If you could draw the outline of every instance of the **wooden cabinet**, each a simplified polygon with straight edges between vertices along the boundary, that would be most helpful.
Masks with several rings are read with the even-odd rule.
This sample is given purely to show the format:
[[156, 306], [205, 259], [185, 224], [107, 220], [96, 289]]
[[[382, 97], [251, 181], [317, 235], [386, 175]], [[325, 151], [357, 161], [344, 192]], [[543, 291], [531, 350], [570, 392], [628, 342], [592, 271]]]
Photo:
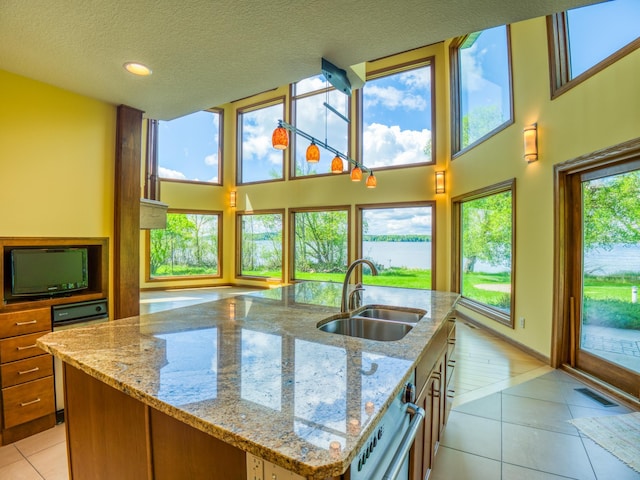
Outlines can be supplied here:
[[424, 480], [429, 476], [452, 403], [454, 393], [451, 381], [455, 365], [454, 353], [455, 349], [455, 317], [451, 314], [441, 329], [433, 338], [432, 343], [427, 350], [424, 357], [420, 360], [416, 369], [416, 390], [418, 394], [415, 403], [425, 410], [425, 419], [416, 436], [411, 453], [410, 468], [412, 480]]
[[55, 406], [52, 356], [36, 346], [36, 339], [51, 330], [51, 320], [50, 307], [4, 313], [0, 313], [0, 444], [5, 445], [51, 427], [55, 426]]

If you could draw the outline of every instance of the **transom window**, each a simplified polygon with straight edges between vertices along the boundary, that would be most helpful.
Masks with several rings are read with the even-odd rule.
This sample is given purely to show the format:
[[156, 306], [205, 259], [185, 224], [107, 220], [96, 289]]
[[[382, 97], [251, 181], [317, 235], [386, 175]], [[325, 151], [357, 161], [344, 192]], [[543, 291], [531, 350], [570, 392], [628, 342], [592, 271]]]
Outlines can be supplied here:
[[371, 260], [376, 266], [379, 275], [375, 276], [364, 273], [362, 284], [399, 287], [433, 289], [433, 267], [433, 222], [434, 206], [431, 202], [419, 205], [383, 206], [359, 207], [361, 232], [360, 257]]
[[221, 184], [222, 134], [222, 110], [209, 110], [198, 112], [169, 121], [158, 121], [158, 148], [157, 152], [158, 176], [164, 180], [199, 182]]
[[348, 236], [349, 214], [347, 209], [331, 209], [316, 210], [292, 211], [291, 219], [293, 253], [292, 280], [310, 280], [342, 282], [347, 268], [348, 250]]
[[430, 163], [434, 161], [432, 144], [434, 119], [433, 104], [433, 69], [430, 58], [393, 71], [385, 71], [371, 74], [362, 90], [362, 162], [370, 168], [393, 167]]
[[[343, 93], [328, 85], [323, 76], [320, 75], [305, 79], [292, 85], [292, 112], [295, 126], [299, 129], [322, 141], [344, 154], [349, 155], [348, 149], [349, 125], [341, 116], [349, 119], [349, 97]], [[334, 154], [319, 146], [320, 150], [320, 159], [318, 163], [310, 163], [306, 161], [306, 150], [309, 144], [306, 140], [295, 135], [290, 135], [294, 152], [292, 177], [297, 177], [330, 174], [330, 167]], [[340, 116], [325, 106], [325, 103], [337, 111]]]
[[220, 276], [220, 264], [221, 212], [201, 212], [172, 210], [167, 213], [167, 224], [166, 229], [155, 229], [150, 231], [149, 238], [149, 280], [160, 279], [167, 277], [174, 277], [190, 278], [204, 276]]
[[238, 110], [238, 158], [237, 183], [242, 184], [282, 180], [284, 176], [284, 151], [273, 149], [271, 141], [271, 137], [278, 120], [284, 119], [284, 99]]
[[509, 26], [499, 26], [494, 28], [474, 33], [455, 40], [451, 45], [452, 109], [452, 152], [456, 154], [477, 144], [511, 124], [513, 120]]
[[510, 180], [499, 184], [461, 196], [453, 199], [454, 245], [456, 252], [454, 256], [454, 289], [461, 293], [461, 304], [509, 326], [513, 327], [514, 285], [514, 277], [512, 273], [512, 260], [514, 256], [515, 223], [514, 214], [515, 180]]
[[235, 251], [239, 252], [237, 270], [240, 276], [275, 278], [279, 280], [283, 278], [282, 269], [283, 215], [281, 211], [263, 212], [241, 213], [237, 214], [237, 236], [239, 243], [239, 248]]
[[636, 0], [613, 0], [570, 10], [548, 17], [549, 38], [552, 43], [552, 56], [550, 60], [553, 92], [552, 97], [557, 95], [588, 78], [625, 55], [640, 47], [638, 24], [640, 23], [640, 3]]

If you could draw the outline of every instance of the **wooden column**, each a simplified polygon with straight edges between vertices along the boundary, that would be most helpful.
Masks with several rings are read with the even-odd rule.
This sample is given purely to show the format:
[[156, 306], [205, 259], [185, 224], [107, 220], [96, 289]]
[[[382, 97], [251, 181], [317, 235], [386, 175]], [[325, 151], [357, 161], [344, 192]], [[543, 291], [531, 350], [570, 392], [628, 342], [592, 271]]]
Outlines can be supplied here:
[[111, 303], [112, 318], [116, 319], [139, 315], [140, 226], [140, 206], [141, 188], [140, 184], [142, 151], [141, 144], [143, 112], [121, 104], [117, 109], [115, 187], [114, 210], [115, 223], [114, 230], [114, 293]]

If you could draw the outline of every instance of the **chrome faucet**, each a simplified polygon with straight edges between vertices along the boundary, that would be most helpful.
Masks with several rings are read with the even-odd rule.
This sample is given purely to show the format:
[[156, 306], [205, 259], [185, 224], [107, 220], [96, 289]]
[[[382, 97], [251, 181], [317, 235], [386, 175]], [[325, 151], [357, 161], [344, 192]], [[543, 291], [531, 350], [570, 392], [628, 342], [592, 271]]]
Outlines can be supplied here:
[[[348, 267], [345, 277], [343, 285], [341, 301], [341, 314], [349, 311], [348, 309], [347, 292], [350, 277], [353, 271], [358, 265], [362, 263], [366, 263], [371, 269], [372, 275], [376, 276], [378, 273], [376, 268], [374, 264], [370, 261], [366, 259], [357, 259], [351, 263]], [[358, 287], [361, 288], [364, 290], [362, 287]]]

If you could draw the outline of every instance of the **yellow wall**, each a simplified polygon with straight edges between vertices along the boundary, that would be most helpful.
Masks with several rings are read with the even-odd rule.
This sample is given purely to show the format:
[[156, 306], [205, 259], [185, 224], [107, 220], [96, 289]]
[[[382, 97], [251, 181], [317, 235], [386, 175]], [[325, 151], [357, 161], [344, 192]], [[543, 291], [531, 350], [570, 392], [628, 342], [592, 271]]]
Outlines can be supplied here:
[[116, 109], [111, 105], [0, 70], [0, 237], [113, 237], [114, 161]]
[[[516, 203], [515, 310], [516, 326], [513, 330], [464, 310], [471, 316], [492, 328], [546, 356], [550, 356], [553, 289], [553, 197], [553, 165], [637, 137], [640, 132], [640, 91], [637, 78], [640, 71], [640, 51], [636, 51], [555, 99], [550, 99], [548, 62], [545, 18], [539, 18], [511, 25], [514, 93], [515, 124], [450, 162], [451, 196], [457, 196], [511, 178], [516, 178]], [[523, 159], [523, 127], [534, 122], [538, 125], [539, 161], [528, 165]], [[519, 317], [525, 317], [525, 329], [519, 327]]]

